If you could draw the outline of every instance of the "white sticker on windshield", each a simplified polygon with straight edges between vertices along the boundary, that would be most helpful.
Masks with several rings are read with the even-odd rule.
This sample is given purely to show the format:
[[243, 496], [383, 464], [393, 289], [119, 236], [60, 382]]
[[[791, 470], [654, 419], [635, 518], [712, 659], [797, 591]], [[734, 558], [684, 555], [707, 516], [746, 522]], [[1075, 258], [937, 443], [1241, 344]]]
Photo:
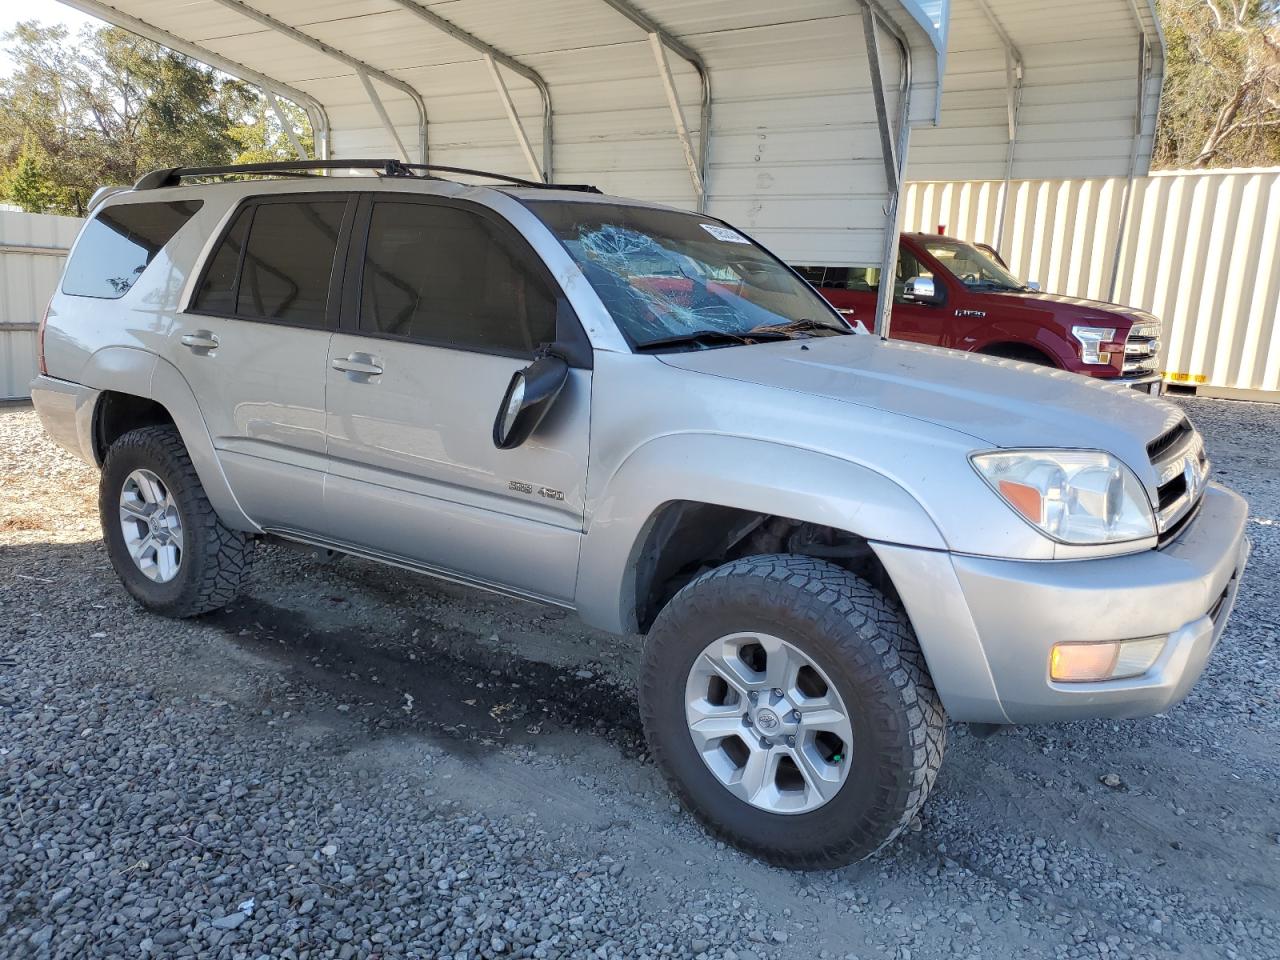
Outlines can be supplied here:
[[711, 235], [717, 239], [726, 242], [745, 244], [750, 244], [749, 240], [731, 228], [716, 224], [701, 223], [700, 226]]

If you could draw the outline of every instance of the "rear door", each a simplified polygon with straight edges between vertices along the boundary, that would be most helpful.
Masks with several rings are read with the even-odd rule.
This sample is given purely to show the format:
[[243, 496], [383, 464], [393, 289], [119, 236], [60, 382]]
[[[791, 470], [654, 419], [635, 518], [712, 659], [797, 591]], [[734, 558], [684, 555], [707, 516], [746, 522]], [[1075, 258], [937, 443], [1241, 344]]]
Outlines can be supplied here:
[[493, 444], [493, 423], [512, 374], [530, 363], [541, 346], [582, 334], [557, 285], [525, 241], [499, 216], [477, 205], [438, 198], [374, 193], [362, 201], [348, 267], [343, 330], [334, 336], [329, 350], [327, 435], [330, 461], [324, 501], [333, 536], [343, 543], [444, 574], [566, 604], [572, 603], [582, 527], [589, 432], [590, 369], [587, 350], [546, 419], [528, 442], [514, 450], [499, 450]]
[[169, 356], [191, 386], [225, 470], [244, 511], [261, 526], [312, 531], [321, 512], [325, 464], [325, 390], [329, 343], [337, 326], [341, 273], [355, 200], [343, 193], [262, 196], [245, 202], [233, 213], [207, 262], [188, 309], [170, 334]]

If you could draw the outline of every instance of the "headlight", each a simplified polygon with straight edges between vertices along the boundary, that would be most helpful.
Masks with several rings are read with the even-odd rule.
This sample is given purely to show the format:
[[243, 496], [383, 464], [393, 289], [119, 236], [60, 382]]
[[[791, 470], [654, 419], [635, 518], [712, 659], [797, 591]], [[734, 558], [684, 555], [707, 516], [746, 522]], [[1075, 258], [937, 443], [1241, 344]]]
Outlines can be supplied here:
[[1079, 325], [1072, 327], [1072, 335], [1080, 345], [1080, 354], [1083, 362], [1093, 364], [1109, 364], [1111, 360], [1111, 353], [1102, 348], [1112, 346], [1115, 337], [1116, 329], [1112, 328]]
[[1019, 514], [1053, 539], [1072, 544], [1099, 544], [1141, 539], [1155, 535], [1155, 521], [1147, 495], [1133, 472], [1116, 458], [1100, 451], [1054, 450], [995, 451], [971, 455], [971, 462], [988, 484]]

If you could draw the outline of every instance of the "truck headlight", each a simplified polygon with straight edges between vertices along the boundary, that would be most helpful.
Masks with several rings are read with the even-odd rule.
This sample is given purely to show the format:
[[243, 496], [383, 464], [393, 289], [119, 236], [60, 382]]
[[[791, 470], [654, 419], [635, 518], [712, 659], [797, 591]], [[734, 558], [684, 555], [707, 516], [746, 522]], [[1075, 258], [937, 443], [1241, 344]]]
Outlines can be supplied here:
[[1132, 471], [1118, 459], [1100, 450], [1032, 450], [979, 453], [969, 457], [976, 470], [999, 496], [1022, 517], [1055, 540], [1073, 544], [1101, 544], [1141, 539], [1156, 535], [1154, 515], [1144, 489]]
[[1109, 350], [1113, 345], [1116, 332], [1115, 328], [1110, 328], [1082, 325], [1078, 325], [1071, 328], [1072, 335], [1080, 345], [1081, 362], [1092, 364], [1110, 364], [1111, 354]]

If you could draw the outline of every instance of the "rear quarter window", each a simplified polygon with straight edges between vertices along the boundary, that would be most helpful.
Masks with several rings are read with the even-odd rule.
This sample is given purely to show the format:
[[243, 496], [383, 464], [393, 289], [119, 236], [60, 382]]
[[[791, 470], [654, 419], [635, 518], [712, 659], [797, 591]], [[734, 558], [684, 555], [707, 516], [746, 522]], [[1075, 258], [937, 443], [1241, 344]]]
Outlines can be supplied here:
[[106, 299], [118, 299], [129, 291], [155, 257], [176, 233], [203, 206], [200, 200], [120, 204], [104, 209], [86, 225], [65, 271], [62, 286], [63, 294]]

